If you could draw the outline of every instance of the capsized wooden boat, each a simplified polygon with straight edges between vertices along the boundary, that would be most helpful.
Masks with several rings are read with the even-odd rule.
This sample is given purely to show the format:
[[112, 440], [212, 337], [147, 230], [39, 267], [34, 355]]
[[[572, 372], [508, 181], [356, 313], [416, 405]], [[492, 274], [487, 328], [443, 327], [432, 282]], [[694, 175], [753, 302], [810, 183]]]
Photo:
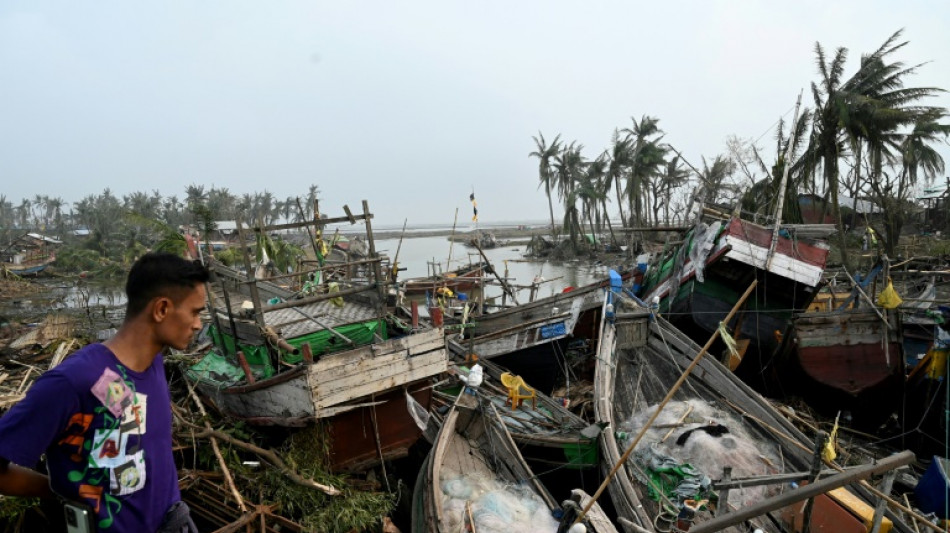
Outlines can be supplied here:
[[754, 279], [760, 281], [754, 294], [745, 305], [745, 313], [739, 313], [729, 326], [737, 340], [748, 339], [749, 363], [739, 366], [738, 371], [758, 372], [764, 364], [763, 358], [773, 354], [778, 345], [774, 331], [783, 331], [793, 312], [805, 310], [811, 303], [822, 277], [829, 249], [828, 243], [780, 233], [773, 244], [773, 230], [739, 218], [700, 224], [685, 235], [683, 244], [652, 262], [644, 278], [640, 294], [644, 302], [659, 301], [659, 309], [678, 327], [697, 341], [704, 342], [718, 327], [720, 322], [738, 300], [743, 290]]
[[[503, 424], [493, 403], [484, 398], [465, 393], [460, 395], [446, 416], [433, 448], [414, 487], [413, 532], [454, 533], [467, 526], [479, 532], [478, 525], [490, 522], [498, 531], [517, 531], [516, 526], [530, 523], [547, 525], [552, 532], [557, 529], [557, 522], [551, 514], [560, 507], [532, 472]], [[519, 502], [516, 510], [512, 502]]]
[[[710, 489], [697, 490], [695, 495], [718, 501], [717, 506], [741, 506], [767, 495], [747, 488], [741, 493], [732, 492], [727, 502], [714, 489], [716, 481], [723, 477], [723, 464], [733, 467], [733, 478], [790, 471], [808, 471], [812, 445], [793, 425], [712, 356], [701, 360], [624, 466], [610, 482], [609, 491], [619, 517], [649, 529], [678, 513], [681, 502], [664, 488], [652, 489], [657, 499], [648, 496], [658, 476], [646, 459], [668, 457], [699, 487], [704, 487], [703, 477], [711, 482]], [[701, 348], [663, 318], [653, 317], [642, 308], [623, 301], [614, 317], [605, 317], [599, 342], [595, 386], [595, 410], [597, 420], [608, 424], [599, 437], [605, 473], [618, 463], [632, 436], [672, 386]], [[834, 524], [833, 531], [852, 532], [867, 531], [863, 524], [847, 511], [823, 495], [816, 498], [816, 506], [821, 505], [822, 513], [813, 515], [813, 527], [820, 522]], [[801, 505], [773, 516], [780, 523], [790, 524], [801, 519]], [[753, 525], [767, 531], [778, 531], [772, 520], [760, 517]], [[696, 512], [697, 524], [711, 515], [708, 507]]]

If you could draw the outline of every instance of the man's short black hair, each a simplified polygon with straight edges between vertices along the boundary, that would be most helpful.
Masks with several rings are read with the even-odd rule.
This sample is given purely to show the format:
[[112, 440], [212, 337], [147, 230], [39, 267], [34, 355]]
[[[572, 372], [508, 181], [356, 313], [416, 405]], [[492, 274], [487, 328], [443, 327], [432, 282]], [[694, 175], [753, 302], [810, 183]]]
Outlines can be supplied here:
[[132, 267], [129, 273], [125, 288], [128, 299], [126, 317], [134, 317], [143, 311], [151, 300], [160, 296], [167, 296], [177, 301], [181, 289], [193, 289], [197, 284], [207, 282], [210, 276], [209, 271], [197, 261], [191, 261], [170, 253], [150, 252], [141, 257]]

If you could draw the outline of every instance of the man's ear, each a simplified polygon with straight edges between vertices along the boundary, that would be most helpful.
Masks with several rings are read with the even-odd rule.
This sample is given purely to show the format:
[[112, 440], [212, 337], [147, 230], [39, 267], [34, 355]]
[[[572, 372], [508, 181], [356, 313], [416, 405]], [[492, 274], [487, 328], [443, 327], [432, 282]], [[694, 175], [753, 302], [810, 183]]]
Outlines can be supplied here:
[[171, 311], [172, 301], [167, 297], [159, 297], [154, 299], [151, 305], [151, 312], [153, 320], [158, 323], [162, 322], [168, 315]]

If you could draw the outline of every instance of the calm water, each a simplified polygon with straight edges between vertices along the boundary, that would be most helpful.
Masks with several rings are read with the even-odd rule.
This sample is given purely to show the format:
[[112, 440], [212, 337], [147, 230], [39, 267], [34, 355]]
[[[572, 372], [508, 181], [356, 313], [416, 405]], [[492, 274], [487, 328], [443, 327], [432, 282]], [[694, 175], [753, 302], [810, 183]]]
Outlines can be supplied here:
[[[593, 266], [585, 261], [554, 262], [548, 261], [529, 261], [522, 258], [525, 249], [524, 245], [498, 247], [484, 252], [500, 276], [504, 276], [507, 263], [509, 283], [528, 286], [537, 275], [551, 282], [542, 284], [537, 294], [538, 298], [561, 292], [565, 287], [585, 285], [606, 276], [608, 268], [604, 266]], [[429, 262], [440, 262], [442, 271], [450, 270], [479, 260], [478, 251], [458, 243], [453, 244], [445, 237], [404, 238], [399, 254], [398, 262], [406, 271], [400, 273], [400, 279], [429, 275]], [[385, 239], [376, 241], [377, 250], [394, 259], [400, 239]], [[498, 296], [502, 292], [500, 287], [490, 285], [486, 289], [487, 297]], [[527, 301], [528, 290], [524, 290], [518, 301]], [[451, 268], [446, 268], [451, 246]]]
[[[525, 248], [524, 244], [485, 250], [487, 256], [500, 276], [505, 276], [506, 267], [508, 282], [514, 285], [529, 285], [537, 275], [550, 282], [541, 284], [537, 294], [538, 298], [555, 294], [570, 286], [581, 286], [606, 276], [608, 266], [595, 266], [586, 261], [573, 261], [559, 262], [527, 260], [522, 258]], [[21, 298], [0, 300], [0, 315], [41, 315], [53, 310], [68, 308], [114, 308], [124, 305], [125, 301], [122, 284], [118, 282], [106, 283], [67, 278], [39, 281], [50, 290]], [[450, 251], [450, 241], [445, 237], [404, 238], [398, 259], [401, 266], [408, 269], [400, 273], [400, 279], [429, 275], [429, 262], [439, 262], [441, 271], [457, 268], [479, 260], [478, 252], [459, 243], [451, 244], [451, 269], [446, 266]], [[399, 239], [383, 239], [376, 241], [377, 250], [393, 259], [399, 245]], [[486, 297], [500, 297], [503, 290], [496, 284], [486, 286]], [[528, 300], [528, 290], [522, 290], [519, 294], [519, 301], [524, 302]]]

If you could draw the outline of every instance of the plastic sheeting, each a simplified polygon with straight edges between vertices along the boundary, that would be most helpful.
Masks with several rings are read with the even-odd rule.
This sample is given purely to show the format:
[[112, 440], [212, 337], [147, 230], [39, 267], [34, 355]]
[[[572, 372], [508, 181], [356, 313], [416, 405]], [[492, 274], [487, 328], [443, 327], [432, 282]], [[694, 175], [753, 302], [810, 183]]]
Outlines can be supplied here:
[[542, 499], [525, 486], [507, 484], [478, 474], [446, 477], [441, 480], [444, 516], [448, 524], [443, 524], [448, 531], [460, 531], [463, 524], [467, 524], [466, 502], [470, 505], [472, 515], [477, 533], [507, 533], [511, 532], [524, 533], [555, 533], [558, 528], [558, 521], [554, 519]]

